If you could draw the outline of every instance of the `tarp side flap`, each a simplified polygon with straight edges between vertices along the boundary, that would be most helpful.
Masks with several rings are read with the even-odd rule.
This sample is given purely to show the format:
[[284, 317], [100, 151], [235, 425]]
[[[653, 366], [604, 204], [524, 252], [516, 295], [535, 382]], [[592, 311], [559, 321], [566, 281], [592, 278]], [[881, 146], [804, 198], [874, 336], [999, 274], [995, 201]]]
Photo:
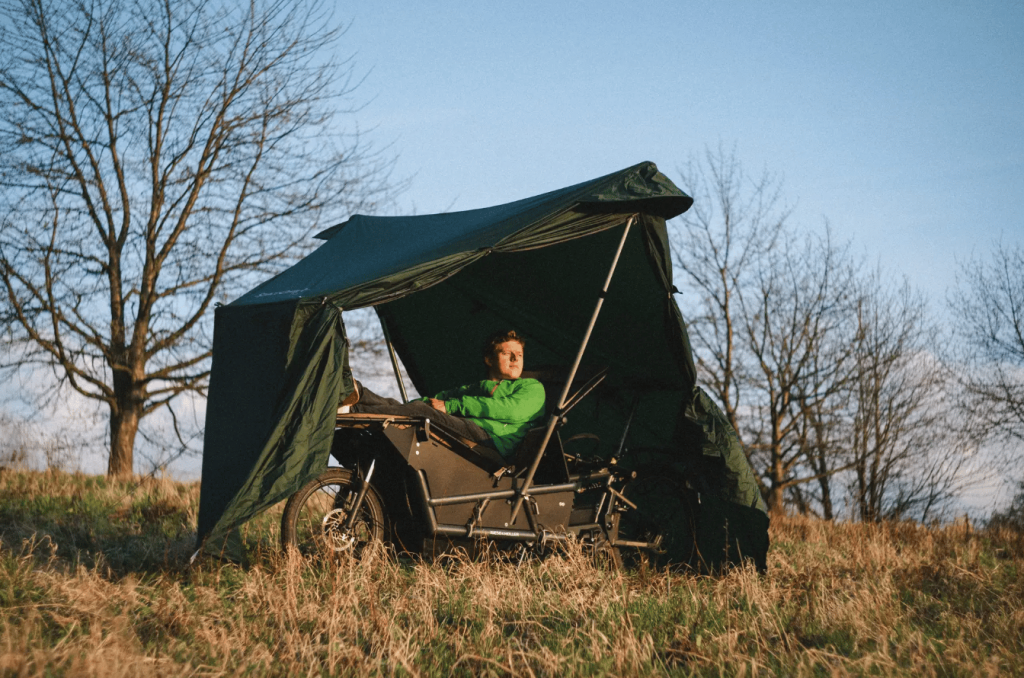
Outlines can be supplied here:
[[247, 308], [227, 306], [218, 307], [215, 312], [213, 361], [207, 402], [198, 531], [199, 536], [208, 534], [230, 500], [240, 488], [271, 431], [285, 372], [296, 305], [293, 301]]
[[700, 452], [703, 459], [696, 460], [705, 467], [703, 476], [712, 483], [711, 490], [722, 499], [743, 506], [759, 510], [767, 515], [767, 506], [760, 492], [757, 482], [735, 430], [713, 399], [698, 386], [694, 391], [694, 396], [684, 411], [683, 426], [689, 430], [687, 436], [690, 449]]
[[[245, 478], [210, 530], [209, 539], [211, 543], [267, 508], [291, 495], [326, 466], [333, 436], [333, 421], [340, 396], [353, 390], [352, 377], [348, 365], [348, 347], [340, 310], [329, 304], [299, 308], [294, 317], [296, 331], [289, 332], [294, 342], [289, 351], [291, 357], [284, 375], [275, 413], [269, 420], [274, 424], [253, 463], [236, 467], [233, 475]], [[261, 366], [253, 365], [251, 369], [258, 370]], [[207, 536], [200, 532], [200, 540]]]

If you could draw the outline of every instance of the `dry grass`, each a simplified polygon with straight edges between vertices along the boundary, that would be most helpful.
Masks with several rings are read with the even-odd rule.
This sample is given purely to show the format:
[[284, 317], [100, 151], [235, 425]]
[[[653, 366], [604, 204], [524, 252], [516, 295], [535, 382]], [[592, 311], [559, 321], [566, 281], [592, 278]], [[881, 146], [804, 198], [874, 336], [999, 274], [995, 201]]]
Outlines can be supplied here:
[[208, 561], [189, 569], [198, 486], [150, 481], [135, 489], [74, 475], [4, 472], [0, 479], [0, 675], [253, 675], [624, 675], [1024, 675], [1024, 545], [1019, 534], [974, 532], [964, 527], [926, 528], [914, 525], [834, 525], [802, 518], [774, 522], [768, 576], [738, 569], [719, 579], [646, 571], [611, 573], [594, 570], [577, 551], [520, 566], [501, 562], [452, 560], [436, 564], [399, 562], [382, 554], [368, 564], [348, 562], [329, 568], [277, 555], [272, 515], [255, 525], [247, 535], [251, 563], [245, 568]]

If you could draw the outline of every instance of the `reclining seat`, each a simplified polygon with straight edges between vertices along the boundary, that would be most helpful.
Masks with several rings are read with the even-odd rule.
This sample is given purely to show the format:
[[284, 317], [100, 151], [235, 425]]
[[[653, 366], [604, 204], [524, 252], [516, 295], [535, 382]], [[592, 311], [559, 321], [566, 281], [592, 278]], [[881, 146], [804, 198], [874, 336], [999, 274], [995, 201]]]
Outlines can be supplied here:
[[[430, 436], [464, 458], [485, 470], [490, 474], [501, 475], [508, 473], [520, 474], [528, 468], [543, 439], [548, 417], [544, 417], [544, 426], [532, 427], [516, 448], [511, 458], [505, 458], [491, 445], [470, 440], [431, 420], [427, 428]], [[556, 430], [549, 442], [536, 475], [537, 482], [545, 483], [561, 483], [568, 481], [568, 471], [565, 465], [561, 444]]]
[[[433, 439], [490, 474], [502, 475], [506, 473], [522, 474], [530, 466], [543, 439], [550, 417], [557, 414], [557, 397], [564, 385], [564, 378], [558, 379], [565, 369], [551, 368], [543, 368], [523, 373], [524, 377], [536, 378], [544, 384], [547, 397], [544, 416], [540, 426], [530, 429], [524, 439], [517, 447], [511, 459], [506, 459], [491, 445], [472, 441], [428, 418], [423, 423], [422, 434]], [[543, 484], [565, 483], [570, 479], [564, 452], [557, 428], [561, 426], [561, 421], [553, 432], [535, 475], [535, 482]], [[569, 399], [559, 416], [563, 416], [601, 381], [606, 373], [606, 369], [595, 374]], [[353, 414], [339, 414], [338, 422], [357, 420], [394, 420], [395, 416], [384, 414]]]
[[427, 428], [428, 434], [443, 444], [489, 473], [494, 473], [508, 465], [508, 461], [492, 446], [487, 444], [470, 440], [430, 419]]

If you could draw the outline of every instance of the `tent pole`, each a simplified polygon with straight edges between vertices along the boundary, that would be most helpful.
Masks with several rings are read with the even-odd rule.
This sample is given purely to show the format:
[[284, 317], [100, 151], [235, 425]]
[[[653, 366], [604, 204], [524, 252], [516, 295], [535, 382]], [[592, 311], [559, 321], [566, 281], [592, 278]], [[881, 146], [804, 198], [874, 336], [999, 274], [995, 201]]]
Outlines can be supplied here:
[[382, 316], [378, 313], [378, 318], [381, 326], [392, 365], [400, 391], [403, 403], [408, 403], [409, 401], [404, 382], [399, 365], [396, 353], [394, 349], [386, 322]]
[[577, 372], [603, 304], [612, 279], [631, 227], [635, 220], [637, 215], [632, 215], [627, 222], [611, 264], [604, 284], [591, 317], [590, 321], [559, 399], [558, 404], [559, 411], [565, 405], [573, 381]]
[[517, 497], [512, 510], [509, 524], [514, 523], [527, 493], [532, 484], [533, 479], [541, 459], [552, 436], [560, 418], [560, 413], [566, 402], [574, 379], [594, 328], [630, 230], [638, 215], [634, 213], [627, 221], [611, 264], [603, 287], [599, 296], [588, 326], [576, 355], [575, 359], [559, 398], [557, 409], [548, 422], [541, 444], [517, 493]]
[[639, 394], [633, 398], [628, 417], [625, 424], [618, 448], [615, 454], [615, 457], [621, 457], [625, 447], [629, 431], [639, 403], [640, 398]]

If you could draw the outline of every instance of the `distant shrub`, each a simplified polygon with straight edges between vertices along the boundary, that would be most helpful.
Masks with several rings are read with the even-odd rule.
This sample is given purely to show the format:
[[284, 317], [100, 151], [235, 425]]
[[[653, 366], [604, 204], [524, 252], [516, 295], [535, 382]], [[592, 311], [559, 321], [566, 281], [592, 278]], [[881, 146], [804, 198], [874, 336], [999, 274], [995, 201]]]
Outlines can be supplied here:
[[1020, 532], [1024, 532], [1024, 480], [1018, 483], [1018, 490], [1009, 507], [1003, 511], [993, 513], [988, 523], [989, 527], [994, 528], [1001, 528], [1014, 530]]
[[82, 440], [73, 438], [68, 432], [51, 431], [28, 419], [0, 410], [0, 467], [15, 470], [23, 470], [45, 468], [65, 472], [77, 470], [81, 465], [81, 452]]
[[29, 445], [27, 444], [24, 425], [13, 418], [5, 412], [0, 411], [0, 469], [6, 469], [23, 470], [29, 468]]

